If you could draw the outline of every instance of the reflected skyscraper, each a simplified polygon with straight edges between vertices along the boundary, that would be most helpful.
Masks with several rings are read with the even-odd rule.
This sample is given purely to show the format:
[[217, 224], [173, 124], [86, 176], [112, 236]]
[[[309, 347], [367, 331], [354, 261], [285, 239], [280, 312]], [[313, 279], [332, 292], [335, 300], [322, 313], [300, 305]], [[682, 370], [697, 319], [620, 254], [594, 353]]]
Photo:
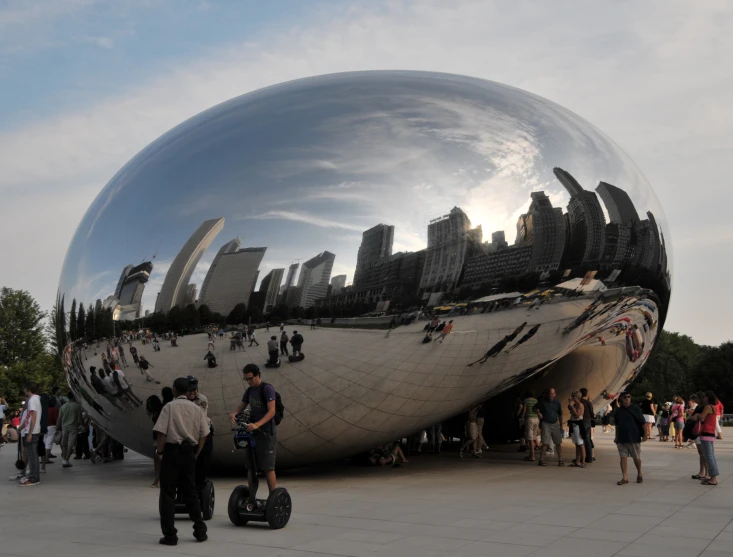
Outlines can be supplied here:
[[331, 280], [331, 295], [336, 295], [340, 294], [345, 287], [347, 275], [336, 275]]
[[120, 286], [118, 298], [122, 311], [121, 319], [130, 320], [141, 317], [142, 298], [145, 287], [153, 270], [153, 266], [152, 262], [145, 262], [137, 266], [133, 267], [129, 264], [126, 268], [125, 278]]
[[460, 276], [466, 257], [474, 255], [480, 251], [482, 237], [481, 226], [472, 229], [470, 220], [463, 210], [455, 206], [448, 214], [431, 221], [428, 226], [428, 244], [426, 252], [425, 264], [421, 280], [420, 287], [423, 291], [434, 292], [450, 290], [454, 288]]
[[114, 296], [119, 299], [121, 297], [121, 293], [124, 282], [133, 267], [133, 264], [128, 264], [123, 270], [118, 281], [117, 286], [115, 290]]
[[185, 303], [187, 288], [191, 277], [197, 265], [203, 254], [223, 227], [226, 220], [222, 217], [204, 221], [186, 242], [173, 261], [167, 273], [157, 300], [155, 310], [157, 312], [167, 312], [174, 306], [184, 307]]
[[207, 290], [206, 298], [200, 297], [199, 305], [206, 305], [213, 312], [227, 316], [237, 304], [242, 303], [249, 305], [251, 295], [254, 290], [259, 273], [259, 266], [265, 254], [266, 247], [249, 247], [240, 249], [235, 252], [222, 254], [210, 279]]
[[206, 276], [202, 284], [199, 298], [204, 301], [207, 297], [209, 286], [212, 278], [222, 255], [236, 252], [240, 248], [241, 241], [239, 238], [235, 238], [222, 246], [219, 250], [207, 272]]
[[532, 192], [531, 197], [532, 201], [527, 213], [520, 216], [517, 225], [517, 234], [515, 245], [520, 246], [532, 246], [532, 251], [527, 270], [540, 272], [558, 269], [564, 252], [566, 239], [565, 220], [561, 208], [553, 208], [549, 198], [542, 192]]
[[568, 266], [581, 265], [589, 265], [600, 262], [604, 251], [605, 235], [605, 217], [595, 192], [584, 190], [571, 174], [561, 168], [556, 167], [553, 170], [557, 178], [570, 194], [570, 200], [566, 217], [568, 228], [568, 243], [566, 247], [565, 258]]
[[283, 279], [285, 268], [272, 269], [262, 280], [258, 291], [262, 294], [262, 311], [265, 313], [272, 311], [277, 303], [281, 283]]
[[394, 235], [394, 226], [382, 224], [378, 224], [362, 234], [362, 240], [358, 251], [353, 283], [356, 289], [360, 287], [365, 275], [372, 266], [379, 261], [388, 257], [392, 254], [392, 250]]
[[627, 225], [640, 225], [640, 220], [637, 211], [632, 201], [627, 192], [611, 184], [601, 181], [597, 187], [596, 190], [603, 201], [609, 215], [610, 222]]
[[195, 304], [197, 297], [197, 284], [189, 284], [186, 290], [186, 296], [184, 306], [189, 306], [187, 305]]
[[313, 306], [316, 299], [325, 297], [327, 294], [333, 266], [335, 258], [334, 254], [327, 251], [324, 251], [303, 264], [298, 281], [298, 286], [300, 297], [300, 307], [307, 308]]

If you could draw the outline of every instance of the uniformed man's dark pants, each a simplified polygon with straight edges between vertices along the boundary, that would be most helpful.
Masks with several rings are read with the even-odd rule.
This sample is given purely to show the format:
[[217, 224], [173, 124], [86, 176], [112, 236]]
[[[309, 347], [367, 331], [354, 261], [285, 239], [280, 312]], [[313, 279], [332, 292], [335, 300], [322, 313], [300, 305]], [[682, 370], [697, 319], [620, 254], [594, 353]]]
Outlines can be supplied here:
[[207, 477], [208, 468], [213, 450], [213, 434], [210, 433], [207, 437], [201, 452], [196, 460], [195, 475], [195, 481], [197, 490], [200, 492]]
[[195, 538], [207, 532], [207, 528], [202, 519], [199, 496], [196, 489], [195, 478], [196, 463], [195, 448], [187, 443], [180, 445], [166, 444], [161, 465], [161, 473], [159, 507], [162, 533], [167, 538], [177, 538], [177, 530], [174, 525], [175, 517], [176, 491], [180, 492], [190, 518], [193, 523], [194, 534]]

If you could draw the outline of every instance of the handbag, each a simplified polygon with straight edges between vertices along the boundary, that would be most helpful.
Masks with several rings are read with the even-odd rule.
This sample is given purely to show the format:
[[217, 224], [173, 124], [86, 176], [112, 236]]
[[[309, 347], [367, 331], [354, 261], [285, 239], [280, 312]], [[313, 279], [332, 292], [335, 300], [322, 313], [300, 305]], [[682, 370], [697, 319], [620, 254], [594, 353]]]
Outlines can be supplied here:
[[17, 445], [18, 445], [17, 450], [17, 459], [15, 465], [16, 469], [20, 470], [24, 470], [26, 467], [26, 463], [22, 459], [22, 444], [23, 442], [20, 436]]

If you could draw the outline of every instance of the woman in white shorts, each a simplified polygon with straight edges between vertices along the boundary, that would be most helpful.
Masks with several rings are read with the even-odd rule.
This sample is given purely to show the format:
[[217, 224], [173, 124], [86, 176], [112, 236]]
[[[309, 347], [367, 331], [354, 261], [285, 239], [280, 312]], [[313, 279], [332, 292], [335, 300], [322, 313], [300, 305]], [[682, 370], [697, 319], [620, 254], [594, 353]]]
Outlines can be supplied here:
[[642, 413], [645, 421], [645, 425], [646, 433], [648, 438], [652, 438], [652, 428], [656, 420], [657, 404], [653, 400], [653, 396], [651, 392], [647, 392], [644, 399], [641, 404]]
[[576, 391], [571, 393], [571, 397], [569, 400], [568, 408], [570, 415], [568, 423], [572, 440], [576, 447], [576, 457], [570, 465], [570, 467], [577, 467], [586, 468], [585, 457], [586, 452], [583, 440], [584, 432], [583, 420], [584, 406], [580, 399], [581, 399], [580, 393]]

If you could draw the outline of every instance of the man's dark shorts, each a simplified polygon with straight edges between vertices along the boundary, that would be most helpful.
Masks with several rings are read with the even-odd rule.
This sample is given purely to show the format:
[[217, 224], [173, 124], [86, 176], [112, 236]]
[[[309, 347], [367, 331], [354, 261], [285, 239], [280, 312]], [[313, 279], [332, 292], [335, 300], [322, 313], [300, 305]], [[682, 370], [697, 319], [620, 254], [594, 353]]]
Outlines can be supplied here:
[[[271, 470], [275, 470], [276, 456], [277, 434], [271, 435], [267, 435], [260, 433], [254, 436], [255, 442], [255, 446], [254, 450], [256, 455], [257, 463], [257, 469], [266, 471]], [[249, 451], [245, 451], [245, 464], [248, 469], [252, 468], [249, 457]]]

